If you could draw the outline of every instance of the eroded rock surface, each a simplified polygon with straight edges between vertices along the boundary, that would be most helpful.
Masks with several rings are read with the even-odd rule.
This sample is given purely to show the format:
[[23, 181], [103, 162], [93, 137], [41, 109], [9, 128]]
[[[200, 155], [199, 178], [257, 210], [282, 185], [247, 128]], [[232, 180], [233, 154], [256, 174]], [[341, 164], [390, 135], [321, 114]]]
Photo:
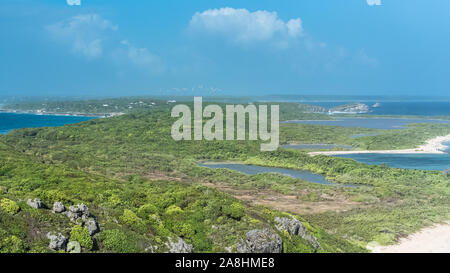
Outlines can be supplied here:
[[167, 246], [169, 254], [170, 253], [192, 253], [193, 249], [193, 246], [190, 244], [188, 244], [183, 240], [181, 238], [173, 239], [169, 237], [168, 240], [169, 241], [164, 244]]
[[259, 229], [251, 230], [246, 233], [246, 239], [242, 241], [236, 245], [236, 249], [238, 253], [281, 253], [283, 248], [282, 238], [277, 234], [273, 232], [267, 228], [263, 229]]
[[40, 199], [36, 198], [35, 197], [32, 201], [32, 199], [28, 199], [27, 202], [27, 204], [31, 207], [36, 209], [43, 208], [43, 204]]
[[49, 232], [46, 236], [50, 241], [49, 246], [50, 249], [57, 250], [65, 250], [66, 248], [67, 238], [63, 235], [60, 233], [53, 232]]
[[303, 223], [297, 219], [293, 217], [290, 218], [286, 217], [277, 217], [273, 220], [276, 222], [276, 228], [280, 231], [286, 231], [291, 235], [295, 236], [299, 236], [301, 237], [308, 242], [315, 248], [320, 248], [320, 244], [317, 239], [317, 238], [311, 235], [307, 230]]

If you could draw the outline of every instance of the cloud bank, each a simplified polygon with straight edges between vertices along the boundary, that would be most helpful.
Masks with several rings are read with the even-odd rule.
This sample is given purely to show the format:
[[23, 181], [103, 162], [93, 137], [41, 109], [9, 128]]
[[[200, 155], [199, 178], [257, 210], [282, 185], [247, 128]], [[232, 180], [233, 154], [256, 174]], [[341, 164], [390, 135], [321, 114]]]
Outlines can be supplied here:
[[302, 22], [300, 18], [291, 19], [286, 22], [280, 19], [277, 13], [261, 10], [251, 12], [246, 9], [236, 9], [228, 7], [217, 9], [210, 9], [202, 12], [198, 12], [194, 14], [189, 24], [189, 29], [196, 33], [213, 35], [224, 38], [236, 44], [246, 45], [257, 42], [261, 42], [277, 40], [285, 42], [300, 37], [303, 33]]
[[71, 6], [75, 6], [73, 5], [80, 6], [81, 4], [81, 0], [66, 0], [67, 4]]
[[381, 0], [366, 0], [367, 4], [370, 6], [378, 6], [382, 5]]
[[61, 43], [68, 45], [71, 49], [73, 53], [80, 54], [89, 58], [93, 58], [101, 56], [103, 51], [103, 43], [106, 38], [108, 31], [117, 31], [117, 26], [114, 25], [109, 21], [96, 14], [85, 14], [72, 17], [66, 20], [61, 21], [46, 27], [46, 29], [55, 40]]

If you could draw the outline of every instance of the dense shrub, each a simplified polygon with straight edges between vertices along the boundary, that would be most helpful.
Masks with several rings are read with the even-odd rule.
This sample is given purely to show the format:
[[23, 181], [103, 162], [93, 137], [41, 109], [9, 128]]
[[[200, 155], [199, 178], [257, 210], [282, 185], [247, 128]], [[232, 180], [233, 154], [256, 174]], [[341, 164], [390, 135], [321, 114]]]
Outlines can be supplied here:
[[165, 215], [172, 216], [177, 216], [182, 214], [183, 212], [183, 210], [179, 207], [175, 205], [172, 205], [168, 207], [165, 212], [167, 214]]
[[19, 238], [13, 235], [12, 236], [4, 238], [2, 241], [0, 238], [0, 253], [21, 253], [25, 252], [25, 247], [23, 241]]
[[107, 230], [101, 233], [99, 237], [105, 247], [112, 252], [117, 253], [124, 253], [135, 252], [136, 250], [136, 246], [132, 244], [126, 234], [122, 231], [117, 229], [112, 229], [114, 230]]
[[223, 212], [223, 213], [232, 218], [235, 219], [239, 220], [240, 218], [244, 216], [244, 207], [241, 203], [235, 202], [228, 206], [223, 206], [222, 210]]
[[79, 242], [81, 246], [87, 249], [87, 250], [91, 250], [93, 246], [93, 242], [88, 230], [86, 228], [76, 225], [72, 228], [70, 235], [70, 240]]
[[138, 216], [142, 219], [148, 219], [150, 215], [157, 214], [158, 212], [158, 211], [157, 207], [152, 204], [145, 204], [140, 207], [137, 212], [137, 216]]
[[20, 209], [20, 208], [17, 204], [17, 203], [12, 200], [5, 198], [0, 201], [0, 208], [7, 212], [8, 213], [12, 215], [16, 214]]
[[140, 218], [132, 211], [128, 209], [125, 209], [123, 215], [119, 217], [119, 221], [124, 224], [128, 226], [133, 230], [141, 232], [145, 230], [145, 226], [141, 218]]

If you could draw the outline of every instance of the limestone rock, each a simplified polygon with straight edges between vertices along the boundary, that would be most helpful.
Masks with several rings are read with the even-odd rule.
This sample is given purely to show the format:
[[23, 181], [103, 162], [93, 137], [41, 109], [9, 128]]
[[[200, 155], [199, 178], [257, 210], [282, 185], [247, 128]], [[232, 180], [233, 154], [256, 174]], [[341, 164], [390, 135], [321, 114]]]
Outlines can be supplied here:
[[301, 237], [308, 242], [315, 248], [320, 248], [320, 244], [316, 238], [310, 234], [309, 233], [303, 223], [301, 222], [297, 219], [293, 217], [291, 218], [285, 217], [279, 218], [281, 217], [277, 217], [273, 220], [276, 222], [276, 228], [280, 231], [286, 231], [291, 235], [295, 236], [299, 236]]
[[193, 247], [191, 244], [187, 244], [185, 241], [180, 238], [175, 239], [177, 240], [171, 240], [173, 239], [169, 237], [167, 242], [164, 244], [166, 245], [168, 249], [168, 253], [192, 253], [193, 249]]
[[83, 204], [77, 204], [79, 205], [69, 207], [67, 212], [63, 213], [67, 216], [68, 216], [71, 221], [82, 223], [82, 222], [86, 222], [88, 219], [90, 214], [87, 206]]
[[43, 204], [40, 199], [36, 198], [35, 199], [31, 200], [33, 199], [28, 199], [27, 202], [28, 205], [33, 208], [38, 209], [43, 207]]
[[50, 241], [49, 246], [50, 249], [57, 250], [65, 250], [66, 248], [67, 238], [63, 235], [60, 233], [53, 232], [49, 232], [46, 236]]
[[95, 234], [99, 231], [99, 228], [97, 223], [93, 218], [90, 218], [85, 222], [85, 226], [91, 236]]
[[76, 241], [71, 241], [67, 244], [67, 248], [66, 251], [70, 253], [81, 253], [81, 247], [80, 243], [79, 243]]
[[60, 202], [55, 202], [53, 205], [53, 209], [51, 210], [55, 213], [61, 213], [65, 211], [65, 206]]
[[277, 234], [271, 231], [267, 228], [259, 230], [257, 229], [248, 231], [246, 234], [246, 240], [241, 240], [241, 242], [236, 245], [237, 252], [240, 253], [281, 253], [283, 248], [282, 238]]

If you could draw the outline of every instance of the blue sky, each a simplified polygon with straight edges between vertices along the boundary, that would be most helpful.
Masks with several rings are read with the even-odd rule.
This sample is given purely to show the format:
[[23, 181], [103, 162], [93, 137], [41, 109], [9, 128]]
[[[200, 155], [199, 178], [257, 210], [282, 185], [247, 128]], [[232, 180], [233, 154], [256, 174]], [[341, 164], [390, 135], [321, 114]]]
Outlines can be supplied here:
[[232, 95], [299, 94], [394, 95], [444, 96], [450, 94], [450, 15], [450, 0], [345, 0], [251, 0], [226, 1], [210, 0], [177, 1], [51, 0], [46, 1], [0, 0], [0, 95], [48, 95], [69, 96], [83, 95], [106, 96], [146, 95]]

